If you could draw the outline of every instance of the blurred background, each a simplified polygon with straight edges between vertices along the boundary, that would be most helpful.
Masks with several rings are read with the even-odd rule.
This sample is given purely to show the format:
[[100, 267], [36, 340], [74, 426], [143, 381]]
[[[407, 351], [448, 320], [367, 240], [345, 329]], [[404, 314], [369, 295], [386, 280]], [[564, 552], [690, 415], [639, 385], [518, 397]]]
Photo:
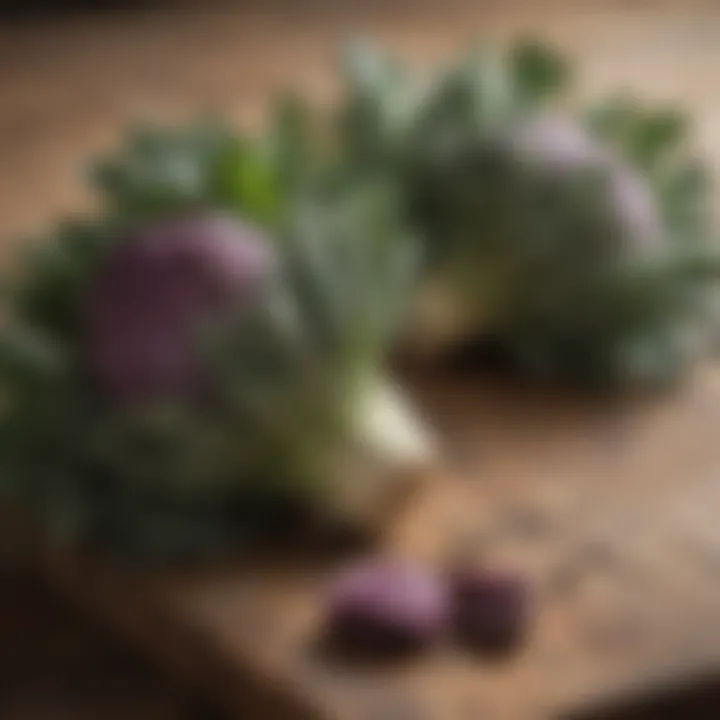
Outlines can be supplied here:
[[[213, 109], [248, 125], [262, 122], [264, 103], [274, 91], [291, 86], [323, 102], [334, 93], [333, 58], [340, 42], [349, 35], [370, 34], [420, 64], [437, 59], [473, 37], [501, 38], [528, 32], [554, 41], [577, 57], [585, 90], [628, 86], [651, 98], [681, 100], [697, 111], [699, 141], [715, 159], [720, 158], [720, 100], [716, 89], [720, 66], [720, 2], [714, 0], [222, 0], [0, 0], [0, 237], [3, 249], [48, 220], [82, 207], [88, 200], [77, 178], [78, 161], [113, 141], [119, 128], [136, 117], [180, 118]], [[48, 593], [38, 581], [9, 566], [0, 569], [0, 716], [1, 720], [159, 719], [212, 718], [214, 712], [93, 625], [89, 620]], [[719, 717], [720, 699], [705, 689], [663, 707], [603, 712], [600, 717]]]

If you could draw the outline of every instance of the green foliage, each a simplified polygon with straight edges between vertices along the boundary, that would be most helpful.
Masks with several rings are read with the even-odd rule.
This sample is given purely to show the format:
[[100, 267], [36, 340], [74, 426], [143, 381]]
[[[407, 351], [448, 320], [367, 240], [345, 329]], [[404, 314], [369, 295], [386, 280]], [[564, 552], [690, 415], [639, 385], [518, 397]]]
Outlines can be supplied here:
[[131, 129], [116, 152], [95, 162], [90, 174], [109, 211], [126, 221], [182, 212], [223, 210], [240, 213], [246, 218], [268, 226], [277, 222], [282, 212], [282, 198], [310, 176], [309, 167], [314, 158], [312, 128], [307, 108], [296, 98], [286, 96], [277, 104], [268, 133], [255, 137], [245, 136], [217, 120], [205, 120], [184, 126], [140, 125]]
[[401, 162], [410, 133], [417, 93], [405, 68], [367, 43], [356, 41], [348, 47], [342, 59], [346, 96], [337, 118], [337, 130], [342, 142], [342, 161], [353, 175], [385, 169], [388, 163]]
[[224, 176], [226, 164], [240, 162], [242, 139], [223, 126], [213, 122], [203, 122], [187, 127], [167, 128], [160, 125], [148, 124], [137, 125], [129, 130], [117, 152], [96, 162], [91, 169], [92, 181], [102, 195], [107, 207], [121, 217], [140, 217], [189, 209], [205, 209], [217, 198], [225, 205], [236, 201], [226, 184]]
[[676, 107], [651, 108], [628, 96], [614, 96], [586, 110], [585, 118], [589, 128], [603, 140], [612, 143], [624, 157], [641, 169], [652, 184], [671, 234], [678, 242], [695, 244], [705, 242], [711, 237], [710, 208], [712, 185], [709, 169], [694, 153], [690, 145], [691, 120]]
[[457, 63], [438, 72], [427, 82], [422, 82], [400, 63], [369, 44], [361, 42], [352, 43], [345, 55], [343, 64], [346, 92], [345, 103], [339, 112], [339, 127], [342, 153], [356, 172], [370, 168], [406, 167], [406, 172], [411, 173], [415, 155], [428, 144], [431, 149], [453, 147], [469, 134], [480, 132], [490, 122], [502, 122], [519, 111], [553, 102], [570, 84], [572, 77], [571, 68], [564, 59], [536, 40], [525, 39], [512, 46], [505, 54], [480, 45]]
[[651, 171], [657, 168], [660, 163], [684, 148], [688, 133], [688, 120], [677, 108], [650, 109], [631, 97], [621, 96], [611, 98], [586, 111], [586, 122], [599, 136], [612, 143], [634, 163], [646, 170]]

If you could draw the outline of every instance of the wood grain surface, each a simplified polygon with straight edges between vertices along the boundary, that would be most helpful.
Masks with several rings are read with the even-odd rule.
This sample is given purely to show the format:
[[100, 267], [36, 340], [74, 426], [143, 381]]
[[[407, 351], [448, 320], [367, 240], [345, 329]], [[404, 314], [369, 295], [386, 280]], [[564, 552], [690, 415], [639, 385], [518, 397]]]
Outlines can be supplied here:
[[272, 717], [449, 720], [480, 717], [518, 719], [558, 717], [630, 693], [651, 694], [670, 684], [682, 684], [720, 668], [720, 543], [716, 517], [720, 494], [716, 424], [720, 418], [720, 373], [715, 370], [699, 373], [679, 394], [656, 401], [605, 405], [489, 380], [422, 378], [417, 387], [427, 412], [435, 419], [457, 464], [412, 506], [394, 530], [383, 550], [439, 563], [461, 549], [487, 562], [518, 567], [535, 580], [537, 615], [530, 641], [518, 656], [496, 665], [447, 647], [409, 664], [363, 668], [339, 665], [316, 651], [320, 594], [333, 562], [287, 557], [278, 562], [234, 563], [193, 573], [141, 575], [75, 559], [47, 563], [56, 585], [189, 679], [208, 689], [239, 717], [263, 717], [262, 710], [248, 716], [249, 708], [274, 709]]
[[213, 709], [147, 662], [143, 657], [56, 594], [51, 593], [46, 583], [35, 575], [17, 572], [0, 572], [0, 716], [5, 720], [209, 720], [222, 717], [214, 713]]
[[[318, 594], [329, 566], [318, 561], [242, 564], [191, 575], [143, 576], [89, 561], [48, 559], [46, 569], [58, 588], [149, 654], [222, 701], [239, 718], [351, 718], [359, 720], [528, 720], [555, 716], [634, 689], [651, 689], [717, 669], [720, 658], [720, 534], [715, 517], [720, 503], [720, 445], [715, 439], [720, 417], [720, 374], [701, 371], [677, 395], [652, 402], [609, 405], [486, 379], [410, 377], [427, 412], [448, 443], [448, 470], [393, 529], [385, 550], [440, 560], [461, 545], [494, 562], [517, 563], [537, 580], [539, 611], [531, 641], [518, 657], [500, 666], [484, 663], [449, 648], [406, 667], [358, 670], [329, 664], [313, 650]], [[324, 102], [336, 90], [331, 63], [339, 40], [351, 31], [370, 33], [419, 64], [441, 57], [474, 36], [501, 38], [526, 30], [555, 41], [579, 57], [581, 81], [588, 92], [620, 85], [649, 97], [687, 102], [696, 110], [698, 145], [720, 160], [720, 102], [714, 88], [720, 65], [720, 9], [712, 2], [528, 2], [518, 3], [330, 4], [206, 4], [109, 15], [87, 14], [37, 25], [0, 24], [0, 229], [7, 248], [47, 221], [92, 203], [75, 176], [78, 162], [89, 152], [109, 145], [126, 120], [150, 113], [165, 118], [186, 117], [203, 108], [215, 108], [245, 124], [261, 123], [265, 103], [274, 90], [291, 85]]]

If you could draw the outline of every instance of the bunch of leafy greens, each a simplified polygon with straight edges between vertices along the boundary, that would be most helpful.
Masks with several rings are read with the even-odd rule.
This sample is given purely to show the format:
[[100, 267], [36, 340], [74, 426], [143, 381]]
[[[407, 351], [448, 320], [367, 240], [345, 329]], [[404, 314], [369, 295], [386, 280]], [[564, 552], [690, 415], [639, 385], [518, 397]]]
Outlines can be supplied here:
[[537, 41], [520, 41], [504, 53], [482, 47], [424, 82], [392, 59], [367, 46], [355, 45], [348, 55], [345, 103], [339, 114], [340, 144], [350, 173], [368, 177], [392, 176], [402, 191], [407, 222], [422, 239], [425, 268], [416, 290], [417, 310], [403, 343], [413, 352], [444, 354], [472, 338], [484, 337], [523, 371], [603, 387], [658, 385], [671, 381], [712, 340], [719, 264], [709, 209], [709, 173], [689, 148], [689, 120], [674, 108], [650, 108], [629, 97], [612, 97], [582, 110], [571, 101], [572, 68], [566, 60]]
[[[28, 246], [4, 285], [5, 315], [0, 336], [0, 380], [4, 405], [0, 423], [0, 489], [33, 513], [56, 540], [95, 542], [141, 559], [174, 559], [227, 549], [312, 513], [335, 513], [373, 492], [381, 473], [428, 462], [431, 444], [382, 370], [385, 350], [398, 339], [412, 351], [447, 353], [477, 335], [494, 344], [526, 371], [604, 387], [668, 382], [710, 341], [715, 321], [717, 258], [708, 204], [709, 174], [689, 149], [687, 119], [674, 109], [651, 109], [623, 96], [579, 110], [568, 101], [572, 75], [568, 62], [536, 42], [521, 42], [503, 53], [481, 49], [424, 81], [369, 47], [353, 46], [347, 58], [347, 96], [338, 111], [336, 144], [300, 102], [282, 101], [266, 134], [252, 138], [214, 121], [182, 127], [146, 126], [132, 130], [118, 152], [93, 165], [92, 179], [100, 200], [97, 215], [61, 225]], [[232, 282], [232, 271], [212, 280], [225, 237], [268, 248], [274, 260], [241, 313], [228, 312], [209, 332], [197, 332], [197, 358], [213, 392], [118, 403], [88, 370], [88, 321], [99, 271], [118, 262], [123, 250], [157, 236], [172, 254], [175, 231], [193, 252], [158, 271], [187, 306], [198, 273], [210, 272], [210, 284]], [[111, 347], [123, 349], [124, 331], [107, 323]], [[132, 292], [133, 272], [126, 272], [120, 299]], [[143, 264], [152, 242], [129, 263]]]
[[[5, 288], [6, 316], [0, 336], [0, 376], [4, 405], [0, 430], [0, 475], [3, 491], [29, 509], [55, 541], [95, 543], [140, 560], [178, 559], [227, 549], [324, 507], [343, 477], [343, 464], [360, 435], [377, 421], [372, 395], [381, 384], [380, 361], [412, 278], [415, 251], [396, 215], [393, 196], [380, 187], [357, 184], [333, 191], [316, 180], [314, 146], [298, 104], [285, 104], [274, 127], [262, 138], [247, 138], [216, 122], [203, 122], [187, 127], [143, 127], [132, 131], [118, 152], [93, 166], [93, 176], [101, 201], [96, 217], [63, 224], [24, 249], [19, 265], [11, 270]], [[99, 268], [111, 260], [129, 238], [164, 219], [233, 217], [254, 226], [253, 234], [271, 244], [280, 262], [249, 311], [226, 324], [202, 347], [207, 369], [220, 392], [208, 403], [182, 397], [125, 405], [105, 395], [88, 374], [86, 320], [91, 286]]]

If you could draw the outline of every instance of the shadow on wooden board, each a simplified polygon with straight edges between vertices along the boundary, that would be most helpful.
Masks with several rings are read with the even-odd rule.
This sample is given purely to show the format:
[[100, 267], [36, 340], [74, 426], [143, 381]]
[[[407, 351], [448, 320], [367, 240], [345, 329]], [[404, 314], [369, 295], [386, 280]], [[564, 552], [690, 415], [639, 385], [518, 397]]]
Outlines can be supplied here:
[[720, 715], [720, 677], [713, 676], [689, 683], [682, 687], [667, 688], [648, 692], [642, 697], [616, 701], [611, 704], [601, 704], [588, 711], [572, 713], [565, 716], [560, 720], [716, 720]]

